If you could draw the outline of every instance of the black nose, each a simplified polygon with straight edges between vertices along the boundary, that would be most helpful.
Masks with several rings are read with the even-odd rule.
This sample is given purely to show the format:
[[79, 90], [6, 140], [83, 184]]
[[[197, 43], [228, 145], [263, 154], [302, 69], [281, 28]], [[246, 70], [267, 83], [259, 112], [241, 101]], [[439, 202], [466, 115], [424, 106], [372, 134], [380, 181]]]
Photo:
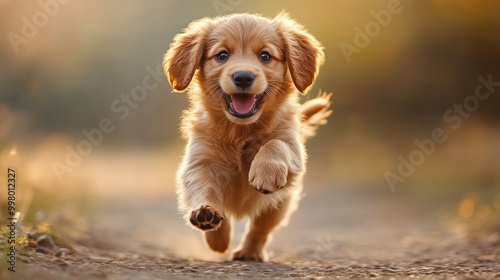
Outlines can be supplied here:
[[235, 73], [234, 73], [232, 77], [234, 84], [239, 87], [243, 90], [248, 87], [251, 86], [255, 79], [255, 75], [251, 72], [247, 71], [239, 71]]

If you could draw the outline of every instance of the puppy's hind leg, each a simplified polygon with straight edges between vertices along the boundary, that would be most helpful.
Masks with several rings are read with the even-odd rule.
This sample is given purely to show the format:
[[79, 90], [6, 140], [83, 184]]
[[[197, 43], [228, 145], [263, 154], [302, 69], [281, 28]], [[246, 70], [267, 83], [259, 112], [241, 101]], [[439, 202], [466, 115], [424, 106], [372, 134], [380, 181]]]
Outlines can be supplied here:
[[267, 261], [267, 255], [265, 251], [266, 244], [270, 239], [272, 232], [280, 226], [284, 226], [288, 221], [288, 219], [292, 212], [296, 209], [298, 201], [300, 198], [300, 194], [294, 194], [281, 203], [277, 208], [270, 208], [266, 210], [258, 216], [251, 220], [247, 225], [246, 231], [241, 244], [233, 253], [233, 260], [252, 261]]
[[226, 219], [221, 221], [221, 224], [219, 228], [213, 231], [205, 231], [204, 233], [206, 242], [212, 250], [217, 252], [224, 253], [226, 252], [229, 246], [231, 239], [231, 220], [227, 216]]

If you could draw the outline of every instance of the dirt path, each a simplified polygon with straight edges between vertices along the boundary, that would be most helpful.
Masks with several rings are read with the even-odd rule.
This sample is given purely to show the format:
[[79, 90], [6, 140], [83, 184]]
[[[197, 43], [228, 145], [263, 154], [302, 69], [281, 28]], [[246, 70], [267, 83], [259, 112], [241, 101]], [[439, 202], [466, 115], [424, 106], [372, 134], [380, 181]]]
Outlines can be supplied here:
[[[146, 203], [109, 203], [99, 206], [90, 218], [89, 238], [80, 246], [75, 245], [72, 250], [41, 251], [32, 256], [21, 256], [23, 263], [16, 273], [0, 272], [1, 279], [158, 279], [224, 278], [228, 279], [243, 278], [257, 279], [266, 278], [305, 278], [309, 279], [356, 278], [432, 279], [437, 278], [464, 279], [500, 279], [500, 239], [498, 234], [474, 238], [466, 237], [459, 226], [443, 223], [438, 210], [422, 210], [421, 203], [411, 203], [388, 191], [380, 194], [368, 194], [364, 192], [319, 191], [306, 195], [289, 226], [277, 232], [270, 248], [271, 261], [267, 263], [249, 263], [229, 261], [227, 256], [210, 253], [201, 240], [199, 233], [186, 227], [176, 213], [174, 198], [160, 199]], [[238, 222], [232, 248], [235, 247], [245, 225]]]

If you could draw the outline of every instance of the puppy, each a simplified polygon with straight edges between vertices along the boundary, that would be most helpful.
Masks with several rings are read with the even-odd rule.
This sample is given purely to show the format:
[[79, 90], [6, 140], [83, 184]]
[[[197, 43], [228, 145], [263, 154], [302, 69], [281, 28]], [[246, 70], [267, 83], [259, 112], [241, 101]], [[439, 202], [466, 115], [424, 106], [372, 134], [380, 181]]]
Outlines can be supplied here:
[[177, 35], [164, 57], [163, 64], [166, 75], [174, 91], [189, 91], [190, 108], [183, 112], [180, 131], [187, 142], [184, 156], [177, 174], [177, 191], [179, 208], [189, 225], [204, 232], [205, 239], [211, 249], [218, 252], [227, 252], [231, 237], [231, 218], [239, 219], [247, 216], [250, 220], [240, 246], [233, 253], [233, 260], [266, 260], [265, 246], [273, 230], [287, 223], [289, 216], [296, 208], [302, 192], [302, 182], [306, 167], [305, 140], [314, 135], [318, 126], [325, 123], [329, 115], [330, 95], [322, 93], [316, 98], [301, 105], [298, 101], [298, 92], [305, 94], [316, 79], [320, 65], [325, 61], [321, 44], [300, 25], [282, 12], [273, 19], [247, 14], [237, 14], [214, 18], [204, 18], [193, 22], [181, 33]]

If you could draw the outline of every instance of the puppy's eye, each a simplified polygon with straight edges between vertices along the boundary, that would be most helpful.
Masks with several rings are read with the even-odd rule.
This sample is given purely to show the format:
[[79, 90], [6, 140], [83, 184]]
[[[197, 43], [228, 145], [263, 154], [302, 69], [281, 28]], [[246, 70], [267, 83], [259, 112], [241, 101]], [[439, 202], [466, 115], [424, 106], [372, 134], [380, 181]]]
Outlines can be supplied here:
[[226, 61], [229, 57], [229, 53], [226, 51], [222, 51], [218, 53], [215, 57], [217, 61], [222, 62]]
[[271, 55], [266, 51], [262, 51], [259, 55], [260, 60], [265, 63], [266, 63], [270, 62], [271, 58]]

